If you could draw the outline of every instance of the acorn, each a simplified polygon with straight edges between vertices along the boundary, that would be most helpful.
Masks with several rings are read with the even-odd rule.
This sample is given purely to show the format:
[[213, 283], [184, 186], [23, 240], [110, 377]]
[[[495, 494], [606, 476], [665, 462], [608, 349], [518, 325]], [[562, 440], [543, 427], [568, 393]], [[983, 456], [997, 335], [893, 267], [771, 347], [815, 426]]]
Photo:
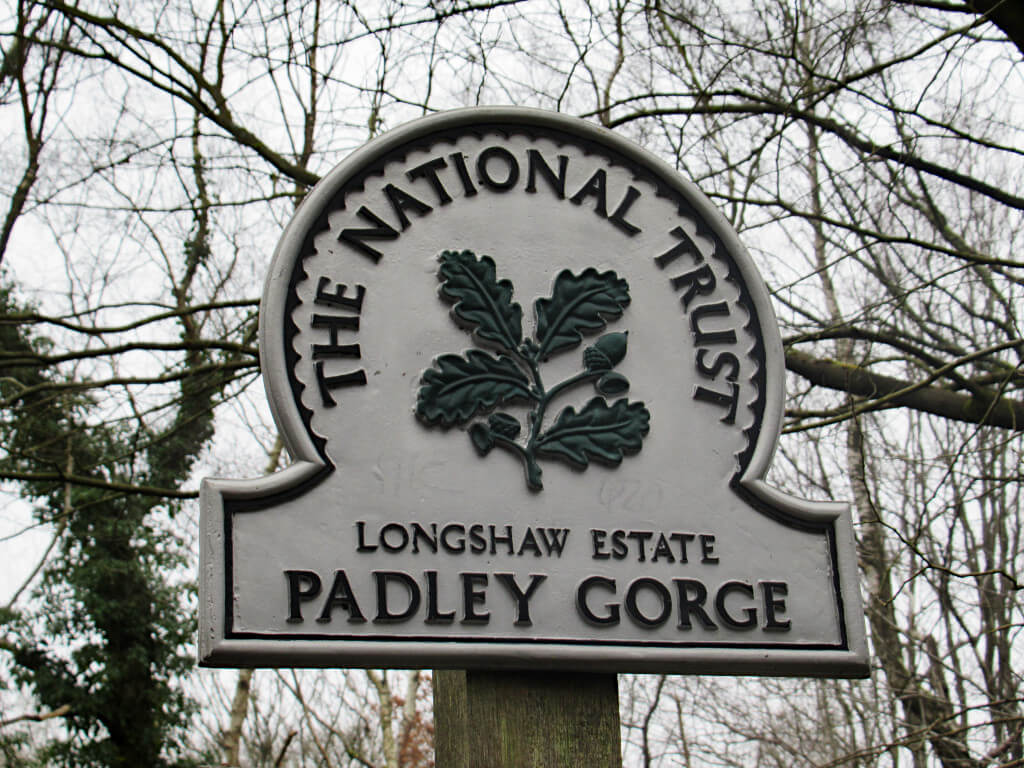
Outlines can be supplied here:
[[619, 363], [624, 358], [627, 348], [627, 338], [628, 332], [618, 332], [602, 335], [595, 343], [584, 351], [583, 359], [586, 370], [591, 371], [609, 370]]
[[494, 441], [491, 432], [487, 427], [480, 423], [474, 423], [469, 430], [469, 434], [475, 448], [481, 456], [485, 456], [494, 447]]
[[513, 439], [517, 437], [521, 430], [521, 426], [518, 420], [510, 414], [502, 412], [491, 414], [488, 421], [491, 431], [495, 434], [509, 439]]

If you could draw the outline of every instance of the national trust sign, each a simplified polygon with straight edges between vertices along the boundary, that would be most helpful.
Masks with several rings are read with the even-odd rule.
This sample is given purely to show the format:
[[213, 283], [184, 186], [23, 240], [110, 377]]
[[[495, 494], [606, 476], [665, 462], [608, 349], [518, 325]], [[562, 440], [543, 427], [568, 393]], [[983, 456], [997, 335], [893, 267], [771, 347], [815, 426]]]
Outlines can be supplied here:
[[589, 123], [532, 109], [475, 108], [425, 117], [371, 141], [334, 169], [313, 189], [284, 233], [273, 259], [260, 309], [261, 363], [273, 415], [295, 463], [277, 474], [255, 480], [206, 480], [202, 488], [200, 655], [204, 665], [467, 667], [856, 676], [866, 674], [866, 648], [849, 511], [845, 504], [795, 500], [764, 484], [781, 425], [784, 377], [781, 341], [764, 283], [730, 225], [691, 183], [635, 145]]

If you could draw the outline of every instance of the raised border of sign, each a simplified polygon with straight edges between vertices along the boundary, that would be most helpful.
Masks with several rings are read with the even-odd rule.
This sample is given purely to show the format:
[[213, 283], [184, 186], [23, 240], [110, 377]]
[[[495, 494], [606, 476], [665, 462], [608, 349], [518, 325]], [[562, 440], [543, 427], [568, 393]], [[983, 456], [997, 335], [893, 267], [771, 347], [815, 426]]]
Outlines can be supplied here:
[[[273, 416], [294, 463], [281, 472], [252, 480], [203, 480], [201, 494], [199, 661], [205, 666], [432, 666], [442, 668], [548, 668], [629, 671], [770, 674], [859, 677], [868, 674], [866, 637], [863, 624], [852, 528], [836, 521], [849, 520], [848, 504], [837, 502], [813, 502], [788, 496], [764, 482], [781, 430], [784, 396], [784, 353], [766, 285], [730, 224], [704, 194], [669, 166], [636, 145], [597, 125], [548, 111], [516, 107], [475, 107], [436, 114], [409, 123], [368, 142], [326, 175], [310, 192], [285, 230], [274, 253], [262, 300], [260, 317], [261, 367]], [[411, 639], [391, 636], [353, 637], [242, 633], [232, 630], [232, 593], [231, 531], [233, 515], [263, 509], [304, 493], [334, 469], [323, 449], [323, 439], [313, 434], [292, 373], [294, 358], [290, 317], [297, 269], [315, 234], [325, 227], [326, 215], [346, 186], [408, 144], [471, 126], [528, 130], [532, 127], [573, 134], [649, 171], [650, 177], [682, 198], [729, 254], [747, 292], [765, 349], [757, 351], [759, 429], [753, 430], [731, 483], [733, 490], [758, 511], [792, 527], [827, 531], [841, 634], [841, 643], [756, 646], [749, 644], [675, 642], [671, 644], [615, 641]]]

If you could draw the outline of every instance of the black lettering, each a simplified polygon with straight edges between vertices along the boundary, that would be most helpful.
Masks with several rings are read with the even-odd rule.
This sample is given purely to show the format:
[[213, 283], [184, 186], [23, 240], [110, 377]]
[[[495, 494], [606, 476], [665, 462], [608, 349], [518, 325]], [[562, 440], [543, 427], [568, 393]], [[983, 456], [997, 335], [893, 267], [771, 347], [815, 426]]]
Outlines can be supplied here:
[[716, 331], [705, 331], [700, 326], [702, 320], [707, 317], [719, 316], [730, 317], [730, 311], [725, 301], [698, 306], [690, 315], [690, 324], [695, 340], [695, 346], [701, 347], [716, 344], [736, 344], [736, 335], [732, 329]]
[[634, 236], [642, 230], [630, 222], [626, 221], [625, 217], [632, 205], [641, 195], [640, 191], [631, 185], [622, 200], [616, 208], [614, 212], [608, 217], [610, 222], [615, 226], [630, 236]]
[[[392, 571], [375, 571], [371, 573], [375, 577], [378, 612], [373, 622], [378, 623], [394, 623], [406, 621], [415, 614], [419, 608], [421, 600], [421, 595], [419, 587], [414, 579], [404, 572]], [[388, 582], [398, 584], [405, 588], [409, 601], [405, 609], [396, 613], [391, 611], [388, 602]]]
[[437, 579], [438, 575], [436, 571], [425, 571], [425, 575], [427, 580], [427, 614], [425, 620], [426, 624], [449, 624], [453, 622], [455, 617], [455, 611], [440, 612], [438, 606], [438, 588]]
[[724, 423], [733, 425], [738, 404], [739, 394], [739, 385], [734, 382], [728, 382], [729, 394], [719, 392], [702, 386], [695, 387], [693, 396], [695, 400], [710, 403], [726, 409], [725, 415], [719, 420]]
[[[393, 553], [403, 551], [407, 546], [409, 542], [409, 535], [407, 530], [401, 523], [388, 523], [382, 527], [379, 536], [381, 546], [386, 550]], [[391, 543], [388, 539], [391, 532], [397, 532], [397, 543]], [[393, 542], [395, 537], [392, 537]]]
[[[457, 554], [462, 553], [465, 549], [465, 528], [462, 524], [453, 523], [447, 525], [442, 529], [440, 538], [441, 544], [446, 551]], [[453, 531], [457, 532], [458, 536], [456, 543], [453, 544], [449, 539], [449, 534]]]
[[606, 173], [604, 169], [598, 169], [577, 193], [570, 198], [571, 202], [576, 205], [581, 205], [586, 197], [591, 196], [595, 197], [595, 204], [594, 211], [603, 217], [607, 217], [606, 198]]
[[466, 197], [471, 197], [477, 195], [477, 190], [470, 177], [466, 162], [465, 156], [461, 152], [451, 153], [449, 157], [454, 163], [457, 173], [463, 185], [464, 192]]
[[554, 555], [560, 557], [567, 540], [569, 533], [569, 529], [565, 528], [560, 529], [550, 528], [539, 528], [541, 539], [545, 551], [548, 556]]
[[743, 630], [755, 628], [758, 622], [756, 608], [748, 607], [742, 609], [745, 619], [737, 619], [729, 613], [726, 607], [726, 597], [733, 592], [738, 592], [752, 599], [754, 595], [753, 587], [748, 583], [736, 581], [730, 581], [722, 585], [716, 594], [715, 603], [716, 612], [724, 624], [730, 628]]
[[593, 559], [609, 559], [610, 553], [604, 551], [605, 541], [607, 535], [607, 531], [599, 529], [591, 529], [593, 548]]
[[353, 623], [364, 623], [366, 620], [359, 607], [344, 570], [337, 570], [329, 595], [317, 620], [320, 623], [330, 623], [333, 607], [339, 607], [349, 612], [348, 622]]
[[487, 548], [487, 543], [483, 533], [483, 524], [475, 524], [470, 527], [469, 533], [470, 543], [470, 549], [472, 553], [479, 554], [485, 552]]
[[391, 204], [392, 208], [400, 223], [403, 230], [407, 229], [411, 223], [406, 213], [407, 209], [422, 217], [432, 211], [432, 207], [393, 184], [387, 184], [383, 191]]
[[671, 540], [679, 543], [680, 552], [679, 563], [688, 563], [687, 550], [687, 544], [695, 539], [695, 535], [688, 533], [672, 533], [669, 537]]
[[536, 176], [538, 171], [548, 182], [559, 199], [565, 199], [565, 184], [568, 161], [568, 155], [558, 155], [559, 169], [557, 176], [547, 164], [540, 152], [535, 149], [528, 149], [527, 153], [528, 163], [528, 173], [525, 191], [529, 193], [536, 193]]
[[769, 631], [790, 631], [792, 622], [788, 619], [781, 620], [777, 618], [777, 614], [786, 611], [786, 601], [776, 596], [788, 596], [788, 585], [784, 582], [767, 581], [760, 583], [763, 594], [765, 617], [765, 623], [764, 630]]
[[328, 376], [324, 373], [324, 362], [315, 362], [315, 371], [323, 405], [326, 408], [335, 407], [337, 403], [329, 391], [340, 388], [354, 386], [365, 386], [367, 382], [365, 371], [361, 369], [340, 375]]
[[312, 344], [312, 356], [315, 359], [330, 358], [339, 358], [360, 359], [362, 354], [359, 343], [343, 344], [332, 343], [327, 345], [319, 344]]
[[[476, 607], [483, 605], [486, 599], [485, 589], [488, 582], [488, 577], [486, 573], [461, 573], [463, 588], [463, 618], [461, 623], [468, 624], [489, 624], [490, 613], [486, 611], [477, 612]], [[476, 587], [483, 588], [477, 591]]]
[[[507, 191], [515, 185], [519, 177], [519, 165], [514, 155], [505, 148], [498, 146], [493, 146], [482, 151], [477, 160], [477, 169], [478, 179], [492, 189], [499, 192]], [[498, 181], [492, 176], [488, 167], [493, 158], [498, 158], [507, 166], [507, 173], [504, 181]]]
[[646, 542], [653, 537], [653, 532], [649, 531], [630, 531], [627, 537], [637, 542], [638, 558], [638, 562], [646, 562]]
[[664, 253], [656, 257], [655, 261], [658, 267], [663, 269], [684, 253], [689, 253], [694, 259], [695, 263], [699, 263], [703, 261], [703, 257], [700, 252], [695, 243], [686, 232], [682, 228], [677, 226], [671, 230], [669, 234], [681, 241]]
[[699, 538], [701, 550], [701, 562], [705, 564], [718, 564], [719, 558], [714, 554], [715, 536], [710, 534], [701, 534]]
[[366, 291], [365, 286], [356, 285], [356, 297], [346, 297], [347, 285], [337, 283], [333, 293], [327, 293], [326, 288], [330, 282], [329, 278], [323, 276], [319, 279], [314, 301], [317, 305], [334, 307], [351, 310], [358, 314], [361, 310]]
[[590, 623], [599, 626], [617, 625], [620, 620], [619, 603], [606, 603], [605, 607], [609, 610], [605, 616], [599, 616], [593, 613], [587, 602], [587, 594], [592, 588], [597, 587], [609, 590], [614, 594], [616, 590], [616, 583], [614, 579], [598, 576], [592, 576], [583, 580], [577, 589], [576, 600], [577, 611]]
[[367, 244], [366, 240], [393, 240], [398, 238], [400, 233], [365, 206], [362, 206], [357, 212], [357, 216], [373, 224], [373, 227], [365, 228], [344, 228], [337, 239], [367, 256], [377, 263], [382, 255], [380, 251]]
[[718, 351], [710, 367], [705, 361], [705, 356], [709, 351], [705, 349], [698, 349], [696, 356], [697, 368], [700, 373], [708, 378], [715, 379], [724, 367], [729, 366], [729, 372], [725, 377], [727, 381], [734, 382], [738, 379], [738, 375], [740, 371], [740, 364], [737, 358], [733, 353], [726, 351]]
[[375, 551], [379, 546], [375, 544], [371, 545], [365, 543], [364, 537], [365, 529], [365, 521], [357, 521], [355, 525], [357, 529], [357, 552], [370, 552]]
[[628, 554], [628, 548], [625, 542], [625, 531], [621, 530], [617, 530], [612, 533], [612, 557], [617, 560], [621, 560], [626, 558]]
[[320, 593], [322, 586], [320, 577], [314, 571], [296, 570], [284, 570], [288, 585], [288, 595], [289, 615], [286, 622], [293, 623], [302, 622], [301, 604], [317, 597]]
[[688, 312], [691, 301], [698, 295], [710, 295], [714, 292], [716, 285], [716, 279], [712, 270], [706, 263], [689, 272], [671, 279], [671, 284], [674, 290], [686, 289], [680, 300], [684, 309]]
[[357, 316], [345, 316], [313, 314], [311, 320], [311, 327], [318, 329], [328, 329], [332, 345], [337, 343], [337, 334], [339, 330], [359, 330], [360, 318]]
[[522, 556], [525, 550], [530, 549], [536, 557], [540, 557], [542, 553], [531, 528], [527, 527], [526, 531], [517, 554], [518, 556]]
[[499, 543], [507, 545], [509, 555], [515, 554], [512, 533], [512, 525], [505, 525], [505, 536], [500, 536], [496, 534], [496, 526], [492, 524], [488, 526], [490, 535], [490, 554], [496, 554], [496, 548]]
[[525, 592], [518, 585], [513, 574], [507, 573], [496, 573], [495, 577], [511, 594], [516, 603], [516, 613], [515, 626], [532, 626], [529, 610], [529, 601], [538, 587], [548, 577], [543, 574], [530, 574], [531, 580]]
[[431, 528], [429, 532], [419, 523], [414, 522], [411, 524], [412, 530], [412, 552], [416, 554], [420, 552], [419, 546], [421, 541], [435, 554], [438, 550], [438, 538], [437, 523], [431, 523]]
[[[679, 617], [678, 628], [687, 630], [692, 629], [690, 615], [694, 613], [703, 627], [710, 630], [716, 630], [717, 626], [709, 616], [704, 607], [708, 594], [705, 585], [698, 580], [677, 578], [673, 580], [676, 585], [679, 598]], [[689, 592], [692, 587], [693, 593]]]
[[668, 541], [663, 533], [661, 533], [655, 546], [653, 555], [651, 559], [653, 562], [657, 562], [661, 558], [667, 559], [669, 563], [675, 562], [675, 558], [672, 552]]
[[428, 161], [408, 171], [406, 175], [410, 180], [414, 181], [420, 178], [426, 179], [437, 195], [440, 205], [445, 205], [451, 202], [452, 198], [443, 185], [438, 175], [439, 170], [448, 166], [443, 158], [439, 157]]
[[[665, 623], [671, 612], [671, 597], [668, 589], [660, 582], [651, 578], [638, 578], [631, 583], [627, 591], [624, 604], [627, 613], [634, 622], [644, 627], [655, 628]], [[656, 595], [661, 604], [660, 612], [653, 618], [646, 616], [639, 608], [637, 596], [640, 590], [646, 588]]]
[[360, 348], [358, 344], [338, 344], [338, 330], [359, 330], [359, 316], [342, 316], [313, 314], [310, 327], [318, 329], [327, 329], [329, 333], [329, 344], [312, 344], [312, 358], [317, 359], [326, 357], [331, 358], [361, 358]]

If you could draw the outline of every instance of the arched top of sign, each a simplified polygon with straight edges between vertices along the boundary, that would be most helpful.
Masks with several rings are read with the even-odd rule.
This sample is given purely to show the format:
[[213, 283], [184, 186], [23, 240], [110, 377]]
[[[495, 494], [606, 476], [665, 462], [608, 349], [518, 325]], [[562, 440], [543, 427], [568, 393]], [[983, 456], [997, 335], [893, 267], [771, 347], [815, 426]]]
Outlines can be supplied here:
[[[562, 184], [561, 197], [565, 199], [565, 157], [543, 157], [533, 148], [509, 170], [509, 153], [499, 145], [485, 146], [476, 156], [439, 152], [435, 160], [420, 165], [408, 177], [436, 190], [438, 198], [426, 202], [391, 184], [388, 199], [399, 220], [389, 223], [367, 206], [354, 209], [348, 199], [382, 175], [388, 163], [403, 162], [415, 151], [439, 145], [454, 149], [460, 137], [483, 137], [489, 133], [546, 140], [556, 147], [569, 146], [620, 169], [651, 188], [697, 226], [693, 233], [666, 220], [670, 246], [650, 265], [671, 280], [674, 273], [668, 262], [676, 261], [678, 274], [697, 264], [686, 260], [697, 236], [707, 239], [709, 253], [736, 289], [734, 303], [746, 311], [747, 349], [742, 350], [755, 364], [749, 373], [750, 391], [738, 408], [749, 410], [750, 418], [743, 428], [746, 443], [736, 456], [732, 484], [752, 492], [778, 510], [805, 519], [832, 519], [836, 511], [833, 505], [800, 503], [766, 487], [762, 481], [774, 453], [780, 429], [783, 407], [784, 364], [780, 337], [766, 286], [730, 223], [695, 185], [638, 145], [596, 125], [552, 112], [525, 108], [491, 107], [456, 110], [418, 119], [370, 141], [327, 174], [309, 194], [286, 229], [275, 252], [261, 307], [261, 364], [271, 405], [286, 444], [306, 474], [313, 474], [332, 462], [324, 449], [331, 436], [317, 434], [311, 424], [311, 409], [302, 402], [301, 393], [312, 383], [298, 378], [293, 340], [297, 329], [289, 313], [299, 301], [296, 286], [310, 279], [303, 262], [315, 251], [315, 238], [329, 229], [331, 212], [344, 210], [365, 226], [350, 229], [349, 243], [376, 261], [389, 240], [410, 225], [425, 208], [449, 202], [454, 194], [501, 193], [514, 186]], [[595, 205], [617, 228], [630, 232], [629, 210], [641, 193], [632, 185], [621, 199], [607, 200], [604, 178], [594, 178], [578, 189], [571, 202]], [[700, 274], [680, 289], [680, 299], [685, 305], [702, 287]], [[462, 188], [446, 190], [438, 176], [440, 166], [462, 181]], [[473, 162], [478, 172], [496, 177], [489, 188], [471, 177]], [[354, 294], [335, 296], [335, 304], [357, 302]], [[537, 158], [539, 172], [531, 164], [527, 180], [527, 164]], [[488, 438], [477, 432], [482, 445]]]

